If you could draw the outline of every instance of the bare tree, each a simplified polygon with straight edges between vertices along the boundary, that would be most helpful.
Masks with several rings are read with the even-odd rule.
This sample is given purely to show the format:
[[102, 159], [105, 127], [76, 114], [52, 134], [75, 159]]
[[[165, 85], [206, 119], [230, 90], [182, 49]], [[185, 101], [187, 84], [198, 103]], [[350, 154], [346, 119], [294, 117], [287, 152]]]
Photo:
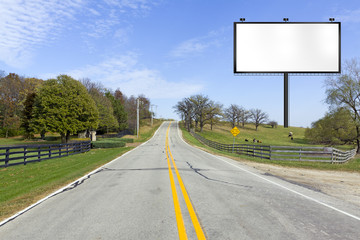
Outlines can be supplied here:
[[249, 117], [250, 119], [250, 112], [244, 108], [243, 107], [239, 107], [237, 114], [237, 120], [238, 126], [240, 122], [242, 124], [242, 128], [244, 128], [245, 124], [246, 122], [247, 124]]
[[185, 126], [190, 133], [190, 131], [194, 108], [192, 102], [188, 99], [190, 98], [185, 98], [181, 101], [180, 101], [173, 107], [175, 112], [179, 114], [184, 122]]
[[200, 95], [195, 95], [190, 97], [189, 99], [192, 103], [194, 109], [196, 128], [198, 123], [200, 126], [200, 132], [202, 132], [204, 126], [208, 120], [208, 118], [207, 113], [208, 113], [211, 101], [207, 96], [202, 95], [198, 94]]
[[251, 120], [252, 118], [254, 125], [255, 123], [256, 131], [257, 131], [259, 125], [268, 121], [268, 117], [267, 113], [266, 113], [259, 109], [251, 109], [250, 112]]
[[224, 110], [224, 115], [226, 120], [230, 122], [232, 124], [232, 128], [234, 128], [237, 120], [238, 113], [240, 108], [239, 106], [235, 104], [231, 104], [229, 107]]
[[278, 124], [276, 121], [270, 121], [268, 124], [273, 128], [277, 128]]
[[210, 101], [210, 105], [207, 114], [207, 118], [209, 121], [210, 126], [211, 130], [213, 129], [213, 125], [220, 121], [220, 117], [223, 115], [222, 111], [223, 105], [219, 103], [216, 103], [212, 101]]
[[330, 104], [334, 107], [343, 107], [350, 110], [353, 122], [354, 122], [356, 131], [357, 153], [360, 153], [360, 89], [360, 64], [359, 59], [354, 58], [349, 61], [345, 61], [345, 68], [340, 76], [326, 79], [326, 91], [327, 95], [326, 102]]

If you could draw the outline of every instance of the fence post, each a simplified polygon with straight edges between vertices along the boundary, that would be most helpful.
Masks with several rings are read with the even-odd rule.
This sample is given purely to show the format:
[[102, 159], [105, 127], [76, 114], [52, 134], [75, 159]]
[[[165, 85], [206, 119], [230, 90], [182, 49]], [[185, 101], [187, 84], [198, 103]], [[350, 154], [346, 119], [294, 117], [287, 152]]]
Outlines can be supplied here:
[[41, 160], [41, 156], [40, 155], [41, 151], [40, 150], [40, 146], [38, 146], [38, 162], [42, 161]]
[[25, 146], [24, 149], [24, 165], [26, 165], [26, 161], [27, 157], [26, 158], [27, 150], [27, 146]]
[[331, 148], [331, 164], [335, 163], [334, 162], [334, 150], [335, 149]]
[[300, 148], [299, 153], [299, 159], [301, 162], [301, 156], [302, 148]]
[[5, 167], [8, 167], [9, 157], [9, 150], [11, 149], [7, 148], [6, 150], [5, 163]]
[[49, 146], [49, 158], [51, 158], [51, 146]]

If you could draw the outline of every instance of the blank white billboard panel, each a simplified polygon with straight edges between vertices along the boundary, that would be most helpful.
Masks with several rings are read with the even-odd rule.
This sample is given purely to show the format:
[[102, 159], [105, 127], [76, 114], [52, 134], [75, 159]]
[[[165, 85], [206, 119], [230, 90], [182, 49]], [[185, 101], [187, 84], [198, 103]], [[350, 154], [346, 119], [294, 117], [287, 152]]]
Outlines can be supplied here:
[[291, 73], [340, 73], [340, 23], [248, 23], [234, 23], [234, 73], [282, 73], [286, 72]]

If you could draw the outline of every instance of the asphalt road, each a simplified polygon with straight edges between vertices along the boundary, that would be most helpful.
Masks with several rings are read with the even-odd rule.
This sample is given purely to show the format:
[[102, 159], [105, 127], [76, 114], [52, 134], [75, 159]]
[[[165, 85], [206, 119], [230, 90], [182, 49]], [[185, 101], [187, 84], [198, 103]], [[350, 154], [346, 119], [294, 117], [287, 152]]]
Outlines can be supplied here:
[[[162, 125], [151, 140], [113, 162], [103, 167], [81, 182], [50, 198], [0, 227], [0, 239], [155, 239], [196, 239], [200, 238], [213, 239], [360, 239], [360, 211], [358, 207], [305, 187], [290, 183], [268, 175], [230, 159], [211, 155], [188, 145], [181, 138], [176, 124], [167, 122]], [[183, 190], [179, 182], [183, 182]]]

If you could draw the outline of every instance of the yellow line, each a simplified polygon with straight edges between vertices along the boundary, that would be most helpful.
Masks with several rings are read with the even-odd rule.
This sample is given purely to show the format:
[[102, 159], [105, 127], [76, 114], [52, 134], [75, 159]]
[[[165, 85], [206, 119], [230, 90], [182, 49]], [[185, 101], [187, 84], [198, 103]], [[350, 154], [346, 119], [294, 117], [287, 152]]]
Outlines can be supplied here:
[[203, 231], [191, 202], [179, 173], [176, 165], [171, 153], [169, 145], [166, 146], [168, 146], [168, 150], [170, 154], [171, 159], [174, 166], [175, 171], [177, 176], [178, 181], [188, 209], [190, 216], [194, 226], [196, 234], [197, 234], [197, 238], [201, 240], [205, 240], [206, 239]]
[[179, 237], [180, 240], [188, 240], [184, 223], [182, 216], [180, 205], [177, 194], [175, 185], [174, 178], [171, 168], [171, 166], [168, 154], [168, 135], [171, 122], [170, 123], [167, 130], [166, 137], [166, 144], [165, 142], [166, 153], [168, 165], [169, 174], [172, 192], [173, 199], [174, 203], [175, 212], [177, 224]]
[[[186, 204], [196, 233], [198, 239], [202, 240], [206, 240], [206, 238], [199, 222], [197, 216], [187, 192], [179, 173], [171, 152], [168, 142], [168, 134], [170, 127], [170, 123], [169, 125], [166, 137], [166, 148], [167, 156], [168, 160], [169, 160], [168, 156], [168, 152], [169, 154], [173, 164], [178, 181]], [[168, 162], [169, 165], [169, 161]]]

